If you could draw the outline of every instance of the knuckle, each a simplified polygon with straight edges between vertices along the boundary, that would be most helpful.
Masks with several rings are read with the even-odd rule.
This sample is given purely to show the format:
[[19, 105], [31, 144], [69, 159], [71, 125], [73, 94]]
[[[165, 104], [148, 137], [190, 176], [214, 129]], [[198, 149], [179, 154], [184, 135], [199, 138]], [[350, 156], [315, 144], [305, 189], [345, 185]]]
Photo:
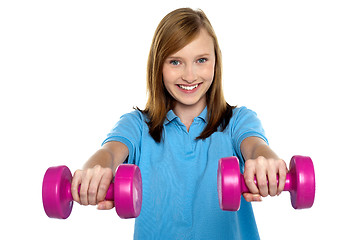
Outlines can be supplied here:
[[252, 177], [248, 177], [246, 178], [245, 179], [246, 185], [249, 185], [254, 184], [254, 179]]
[[91, 169], [87, 169], [83, 171], [83, 178], [89, 177], [88, 178], [93, 175], [93, 170]]
[[97, 189], [93, 187], [91, 188], [89, 188], [88, 193], [89, 196], [92, 197], [96, 195], [97, 193]]
[[109, 168], [102, 168], [99, 172], [100, 176], [101, 174], [102, 176], [108, 178], [111, 174], [112, 176], [112, 170]]
[[267, 181], [263, 180], [261, 180], [258, 182], [258, 186], [261, 188], [263, 188], [267, 187], [268, 183], [267, 185]]
[[96, 165], [92, 168], [96, 171], [98, 172], [103, 168], [99, 165]]
[[87, 190], [81, 189], [79, 193], [79, 194], [81, 198], [86, 198], [88, 194]]
[[74, 173], [74, 177], [77, 176], [81, 175], [79, 176], [81, 176], [83, 171], [79, 169], [77, 169]]
[[253, 169], [255, 165], [255, 162], [251, 160], [247, 160], [245, 163], [244, 168], [245, 173], [251, 169]]
[[109, 176], [112, 176], [113, 174], [113, 172], [111, 168], [105, 168], [104, 171], [105, 174]]
[[83, 173], [87, 174], [91, 173], [93, 171], [92, 168], [89, 168], [83, 171], [85, 172]]
[[71, 186], [71, 191], [73, 192], [77, 192], [78, 190], [78, 186], [77, 185], [73, 183]]
[[285, 162], [281, 159], [279, 159], [276, 161], [276, 165], [280, 168], [282, 168], [286, 166]]
[[99, 185], [99, 191], [104, 191], [105, 193], [108, 189], [108, 188], [107, 184], [103, 183]]
[[262, 163], [260, 162], [265, 162], [266, 160], [266, 158], [262, 156], [258, 156], [256, 159], [256, 161]]

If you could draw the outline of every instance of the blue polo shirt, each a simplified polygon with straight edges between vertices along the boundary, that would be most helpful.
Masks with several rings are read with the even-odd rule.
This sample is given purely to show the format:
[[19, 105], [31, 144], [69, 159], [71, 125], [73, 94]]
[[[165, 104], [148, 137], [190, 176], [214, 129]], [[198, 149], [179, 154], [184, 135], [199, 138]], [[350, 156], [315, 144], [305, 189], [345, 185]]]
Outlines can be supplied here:
[[156, 143], [150, 135], [146, 122], [147, 118], [139, 110], [123, 115], [107, 137], [103, 144], [110, 141], [118, 141], [124, 143], [129, 149], [128, 163], [137, 164], [141, 170], [143, 186], [143, 199], [141, 213], [135, 221], [134, 239], [205, 239], [210, 240], [229, 239], [259, 239], [258, 232], [251, 204], [242, 199], [240, 210], [236, 212], [222, 211], [219, 206], [217, 190], [217, 174], [218, 160], [223, 157], [236, 156], [240, 159], [242, 173], [243, 171], [243, 159], [240, 149], [241, 142], [246, 138], [252, 136], [259, 137], [267, 141], [264, 135], [264, 131], [256, 113], [244, 107], [233, 109], [233, 115], [227, 127], [223, 132], [219, 131], [214, 133], [205, 140], [195, 140], [200, 134], [207, 124], [207, 108], [194, 120], [188, 132], [185, 126], [171, 109], [168, 113], [164, 125], [162, 142]]

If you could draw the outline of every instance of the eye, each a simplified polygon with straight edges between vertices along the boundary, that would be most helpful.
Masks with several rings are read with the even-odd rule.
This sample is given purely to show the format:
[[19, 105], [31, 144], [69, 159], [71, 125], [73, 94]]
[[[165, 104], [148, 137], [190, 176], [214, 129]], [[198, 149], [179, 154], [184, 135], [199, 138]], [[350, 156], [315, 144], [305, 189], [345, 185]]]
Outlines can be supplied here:
[[180, 64], [180, 61], [178, 60], [172, 60], [171, 59], [170, 64], [176, 66]]
[[199, 63], [204, 63], [209, 59], [205, 58], [201, 58], [196, 61]]

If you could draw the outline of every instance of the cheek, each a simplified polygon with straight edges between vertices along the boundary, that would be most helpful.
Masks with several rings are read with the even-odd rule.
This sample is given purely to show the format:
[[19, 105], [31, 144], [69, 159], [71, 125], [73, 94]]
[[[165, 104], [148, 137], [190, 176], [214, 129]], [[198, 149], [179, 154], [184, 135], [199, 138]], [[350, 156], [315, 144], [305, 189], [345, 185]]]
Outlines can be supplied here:
[[174, 85], [175, 79], [176, 79], [174, 75], [174, 71], [166, 67], [163, 67], [163, 71], [162, 73], [163, 79], [163, 83], [166, 90], [170, 95], [174, 97], [172, 93], [172, 88]]
[[177, 73], [174, 69], [170, 69], [166, 67], [163, 67], [163, 72], [162, 72], [164, 84], [169, 84], [175, 82], [175, 81], [177, 78]]
[[163, 83], [166, 89], [169, 91], [168, 88], [169, 82], [170, 84], [170, 80], [169, 71], [168, 73], [167, 69], [163, 68], [162, 77], [163, 75]]
[[203, 76], [204, 79], [209, 81], [213, 81], [214, 75], [214, 65], [210, 65], [205, 68], [204, 67]]

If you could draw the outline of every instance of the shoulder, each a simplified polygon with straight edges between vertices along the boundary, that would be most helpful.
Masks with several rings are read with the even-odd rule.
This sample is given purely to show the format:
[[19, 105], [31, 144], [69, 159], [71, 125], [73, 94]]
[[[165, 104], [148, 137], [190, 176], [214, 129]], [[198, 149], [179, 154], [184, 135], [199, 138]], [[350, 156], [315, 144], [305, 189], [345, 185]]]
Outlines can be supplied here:
[[233, 109], [232, 120], [239, 120], [250, 117], [257, 117], [257, 113], [252, 110], [247, 108], [248, 107], [243, 106], [241, 107], [237, 107]]
[[256, 131], [263, 132], [263, 128], [261, 122], [258, 117], [256, 112], [246, 107], [238, 107], [233, 110], [233, 114], [229, 124], [231, 132]]
[[116, 132], [120, 131], [124, 132], [133, 130], [138, 129], [142, 130], [145, 126], [146, 125], [145, 120], [146, 116], [139, 110], [133, 110], [133, 111], [126, 113], [122, 115], [121, 116], [111, 131]]
[[125, 114], [123, 114], [120, 118], [120, 120], [127, 120], [141, 122], [145, 122], [146, 120], [146, 114], [142, 113], [142, 111], [135, 109], [137, 110], [134, 110]]

